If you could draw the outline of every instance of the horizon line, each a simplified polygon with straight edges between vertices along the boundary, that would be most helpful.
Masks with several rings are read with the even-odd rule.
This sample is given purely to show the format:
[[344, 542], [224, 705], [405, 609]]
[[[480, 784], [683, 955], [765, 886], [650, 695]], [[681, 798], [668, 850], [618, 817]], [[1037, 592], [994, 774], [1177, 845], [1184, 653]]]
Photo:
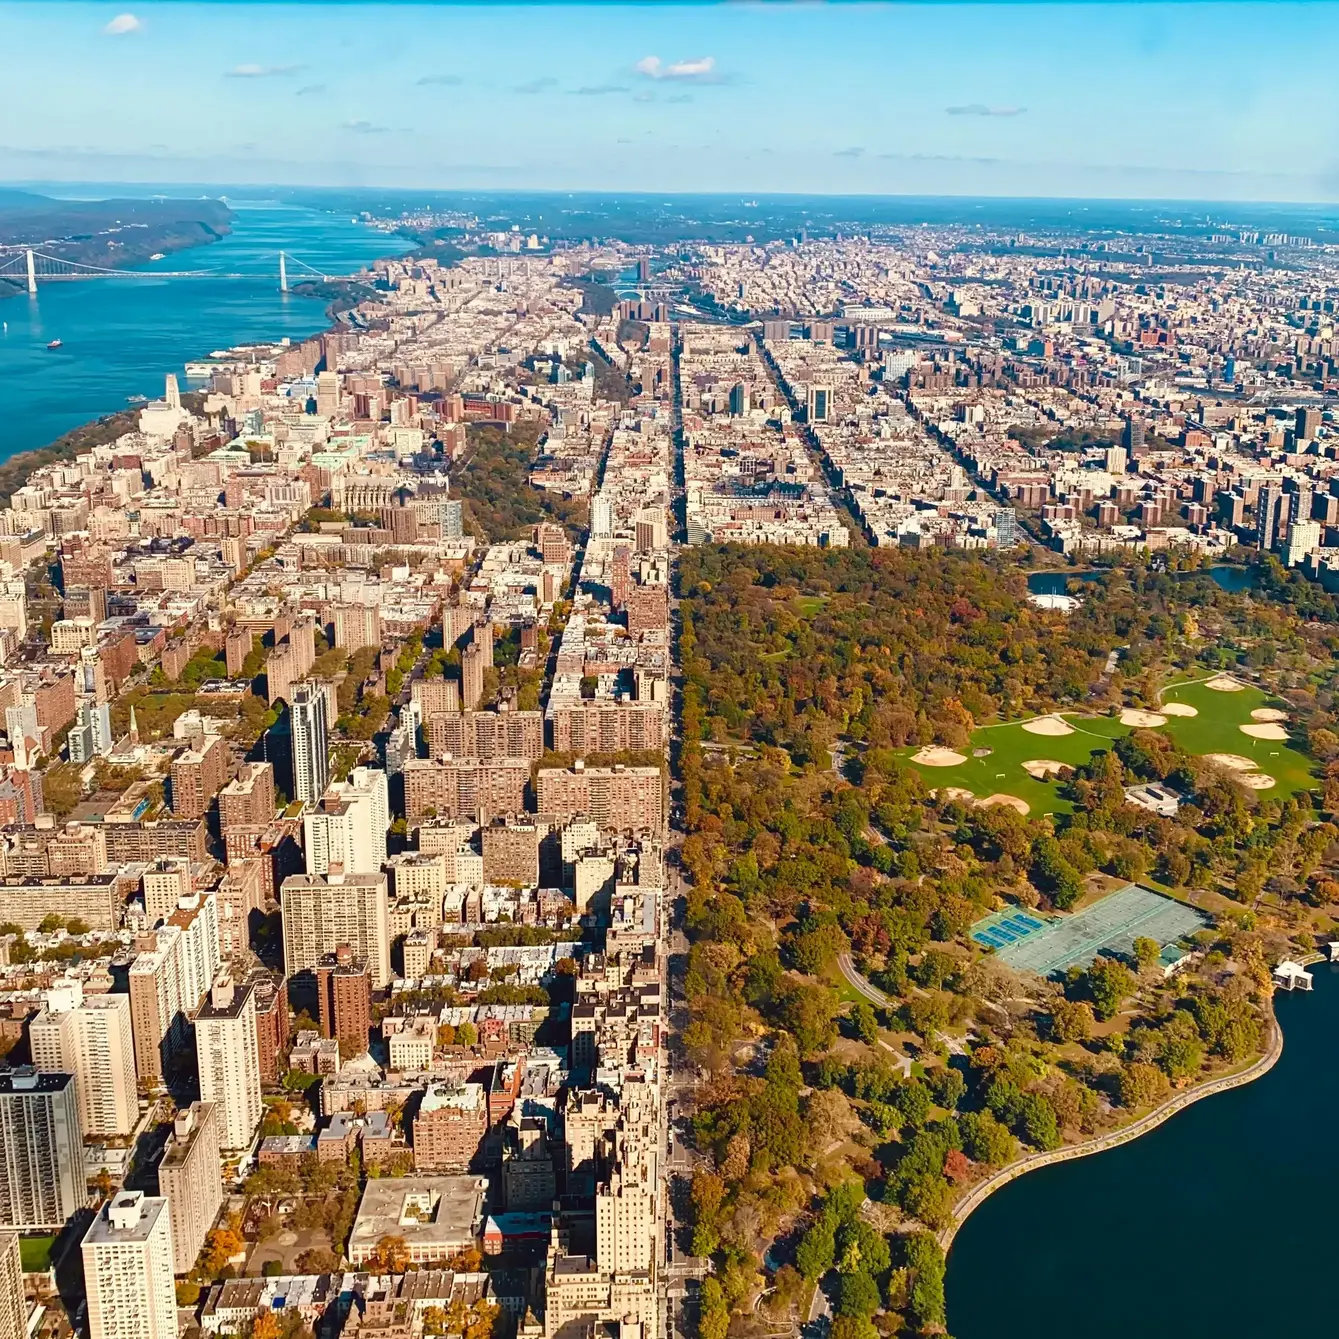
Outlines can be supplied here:
[[[0, 178], [0, 189], [39, 191], [41, 187], [136, 188], [171, 197], [174, 192], [205, 190], [234, 193], [264, 191], [326, 193], [352, 195], [393, 192], [405, 196], [530, 196], [669, 199], [802, 201], [806, 200], [895, 201], [976, 201], [986, 203], [1065, 203], [1083, 205], [1203, 206], [1217, 208], [1266, 207], [1304, 210], [1339, 209], [1339, 197], [1324, 200], [1248, 199], [1216, 199], [1205, 197], [1141, 195], [1067, 195], [960, 192], [844, 192], [820, 191], [598, 188], [538, 186], [477, 187], [463, 186], [442, 187], [284, 183], [276, 181], [250, 183], [218, 180], [167, 182], [144, 179], [112, 181], [89, 178]], [[164, 0], [170, 3], [266, 3], [270, 0]], [[1164, 0], [1065, 0], [1070, 3], [1160, 3]], [[459, 0], [387, 0], [391, 3], [455, 3]], [[977, 0], [918, 0], [927, 3], [981, 3]], [[737, 3], [741, 0], [689, 0], [693, 3]], [[1219, 0], [1173, 0], [1177, 3], [1215, 3]], [[42, 0], [46, 3], [80, 3], [84, 0]], [[303, 3], [347, 2], [343, 0], [299, 0]], [[538, 0], [542, 3], [572, 3], [576, 0]], [[1234, 3], [1261, 3], [1269, 0], [1230, 0]], [[1023, 0], [1028, 3], [1056, 3], [1052, 0]], [[840, 0], [845, 3], [866, 3], [870, 0]], [[599, 0], [603, 3], [620, 3], [624, 0]], [[803, 0], [779, 0], [783, 3], [797, 3]], [[1020, 0], [998, 0], [1002, 3], [1016, 3]], [[367, 0], [346, 0], [365, 4]]]

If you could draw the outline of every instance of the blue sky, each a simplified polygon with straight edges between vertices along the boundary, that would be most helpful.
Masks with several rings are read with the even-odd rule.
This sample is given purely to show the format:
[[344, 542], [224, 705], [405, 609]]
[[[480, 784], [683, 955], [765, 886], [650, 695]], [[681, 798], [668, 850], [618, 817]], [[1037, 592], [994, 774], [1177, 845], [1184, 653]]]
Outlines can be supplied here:
[[1216, 200], [1339, 200], [1339, 6], [1325, 3], [1061, 4], [384, 5], [116, 3], [1, 3], [0, 178], [7, 181], [196, 182], [455, 188], [1028, 195]]

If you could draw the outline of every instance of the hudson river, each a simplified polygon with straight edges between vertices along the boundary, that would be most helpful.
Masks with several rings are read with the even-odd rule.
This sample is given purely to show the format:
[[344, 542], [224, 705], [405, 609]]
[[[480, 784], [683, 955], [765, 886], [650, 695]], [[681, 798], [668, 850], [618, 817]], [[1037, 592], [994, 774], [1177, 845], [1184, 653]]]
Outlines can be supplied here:
[[1334, 1133], [1339, 1104], [1339, 1071], [1333, 1042], [1339, 1031], [1339, 968], [1315, 966], [1316, 991], [1277, 996], [1277, 1014], [1285, 1035], [1282, 1058], [1267, 1075], [1244, 1087], [1206, 1098], [1133, 1143], [1084, 1159], [1031, 1172], [990, 1197], [964, 1224], [950, 1251], [947, 1276], [948, 1329], [958, 1339], [1249, 1339], [1285, 1335], [1326, 1308], [1323, 1281], [1334, 1267], [1334, 1237], [1325, 1203], [1334, 1169]]
[[[328, 274], [348, 274], [380, 257], [408, 250], [407, 240], [372, 229], [345, 216], [262, 203], [230, 202], [236, 216], [232, 233], [217, 243], [174, 253], [144, 270], [207, 271], [210, 275], [239, 274], [247, 278], [115, 279], [41, 283], [35, 300], [23, 295], [0, 301], [0, 320], [9, 327], [0, 337], [0, 459], [47, 444], [83, 422], [126, 408], [129, 395], [161, 396], [166, 372], [182, 375], [184, 362], [206, 358], [212, 351], [247, 342], [305, 337], [326, 327], [325, 300], [278, 292], [278, 251], [283, 250]], [[290, 285], [306, 273], [290, 262]], [[61, 339], [60, 350], [47, 351], [48, 341]]]

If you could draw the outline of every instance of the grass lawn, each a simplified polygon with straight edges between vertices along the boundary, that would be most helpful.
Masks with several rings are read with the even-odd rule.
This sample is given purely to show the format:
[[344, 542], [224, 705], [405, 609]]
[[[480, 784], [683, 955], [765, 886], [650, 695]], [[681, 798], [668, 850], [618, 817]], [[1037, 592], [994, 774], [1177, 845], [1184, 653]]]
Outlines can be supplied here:
[[[935, 767], [912, 763], [932, 787], [962, 787], [981, 799], [997, 792], [1024, 799], [1033, 814], [1071, 812], [1072, 804], [1060, 795], [1057, 781], [1038, 781], [1022, 770], [1024, 761], [1047, 759], [1077, 767], [1112, 741], [1131, 732], [1114, 717], [1063, 713], [1075, 732], [1065, 736], [1036, 735], [1024, 730], [1021, 722], [983, 726], [972, 733], [966, 762], [952, 767]], [[1316, 786], [1311, 760], [1284, 741], [1259, 740], [1242, 733], [1239, 726], [1252, 723], [1251, 711], [1264, 706], [1282, 705], [1257, 688], [1247, 686], [1233, 693], [1208, 689], [1202, 681], [1173, 684], [1162, 691], [1162, 702], [1179, 701], [1197, 709], [1196, 717], [1171, 716], [1163, 727], [1185, 751], [1198, 755], [1214, 753], [1235, 754], [1254, 759], [1259, 770], [1275, 777], [1277, 785], [1264, 794], [1287, 795]], [[969, 756], [976, 748], [989, 748], [992, 752], [984, 758]], [[901, 755], [908, 761], [917, 750], [908, 747]]]
[[56, 1238], [53, 1234], [43, 1236], [21, 1236], [19, 1242], [22, 1271], [26, 1273], [40, 1273], [48, 1271], [51, 1267], [51, 1254]]
[[1277, 786], [1263, 793], [1267, 795], [1289, 794], [1316, 786], [1311, 760], [1285, 742], [1254, 739], [1242, 733], [1239, 726], [1251, 723], [1251, 711], [1264, 706], [1287, 706], [1251, 685], [1234, 692], [1220, 692], [1208, 688], [1202, 683], [1189, 682], [1171, 685], [1163, 690], [1160, 700], [1181, 702], [1195, 708], [1199, 714], [1193, 717], [1170, 717], [1165, 728], [1183, 749], [1194, 754], [1227, 753], [1249, 757], [1257, 763], [1259, 770], [1275, 777]]
[[[1111, 741], [1131, 732], [1114, 718], [1068, 713], [1064, 716], [1075, 732], [1064, 736], [1040, 736], [1024, 730], [1021, 722], [984, 726], [973, 732], [964, 763], [951, 767], [933, 767], [912, 763], [932, 787], [961, 787], [982, 798], [997, 793], [1011, 794], [1027, 802], [1032, 813], [1071, 812], [1072, 803], [1060, 795], [1058, 782], [1036, 780], [1023, 769], [1023, 762], [1046, 759], [1074, 766], [1086, 763], [1095, 752], [1107, 750]], [[989, 748], [992, 752], [984, 758], [970, 757], [972, 749]], [[917, 751], [909, 747], [902, 755], [908, 759]]]

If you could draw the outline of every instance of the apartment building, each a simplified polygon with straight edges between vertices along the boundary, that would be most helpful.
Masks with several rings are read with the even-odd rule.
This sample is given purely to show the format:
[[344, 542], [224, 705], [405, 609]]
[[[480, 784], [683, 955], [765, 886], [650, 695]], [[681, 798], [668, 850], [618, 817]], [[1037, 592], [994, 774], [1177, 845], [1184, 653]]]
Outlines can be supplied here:
[[508, 758], [486, 762], [476, 758], [463, 757], [438, 760], [413, 760], [406, 763], [403, 772], [407, 818], [412, 825], [425, 817], [452, 817], [467, 816], [483, 821], [496, 814], [523, 811], [526, 787], [530, 778], [530, 761], [524, 758]]
[[603, 830], [647, 830], [658, 834], [663, 830], [664, 818], [663, 778], [659, 767], [622, 767], [587, 768], [579, 761], [569, 768], [541, 768], [537, 775], [538, 811], [561, 821], [587, 816]]
[[195, 1021], [196, 1044], [201, 1100], [215, 1104], [220, 1112], [219, 1143], [223, 1149], [236, 1150], [249, 1148], [263, 1113], [254, 998], [250, 984], [236, 984], [225, 971], [215, 980], [206, 1003], [201, 1006]]
[[286, 977], [313, 970], [325, 954], [333, 953], [340, 944], [348, 945], [355, 956], [367, 960], [375, 989], [385, 986], [391, 977], [387, 881], [385, 874], [365, 874], [295, 875], [285, 879], [280, 889]]
[[173, 1249], [173, 1273], [180, 1275], [187, 1274], [193, 1267], [222, 1207], [222, 1188], [219, 1107], [212, 1101], [196, 1101], [178, 1113], [158, 1167], [158, 1193], [166, 1198], [169, 1206]]
[[173, 759], [170, 772], [172, 812], [178, 819], [199, 819], [205, 815], [213, 798], [228, 781], [232, 758], [230, 746], [222, 736], [205, 735], [197, 746], [185, 749]]
[[134, 1130], [139, 1114], [130, 1000], [127, 994], [84, 995], [81, 981], [70, 977], [47, 992], [42, 1010], [30, 1023], [29, 1040], [33, 1063], [40, 1073], [69, 1073], [74, 1080], [82, 1134], [90, 1140], [128, 1136]]
[[487, 1096], [482, 1084], [468, 1082], [460, 1084], [434, 1084], [424, 1092], [412, 1124], [412, 1138], [415, 1170], [421, 1172], [466, 1171], [477, 1152], [488, 1128], [488, 1111]]
[[59, 1232], [86, 1201], [83, 1147], [75, 1078], [67, 1073], [42, 1074], [29, 1065], [0, 1074], [0, 1227], [24, 1230]]
[[104, 1204], [84, 1238], [82, 1250], [90, 1339], [177, 1339], [177, 1319], [170, 1212], [166, 1199], [123, 1190]]
[[474, 711], [435, 713], [426, 718], [429, 753], [432, 758], [453, 757], [473, 757], [488, 761], [503, 758], [539, 759], [543, 752], [543, 715], [540, 711], [486, 710]]

